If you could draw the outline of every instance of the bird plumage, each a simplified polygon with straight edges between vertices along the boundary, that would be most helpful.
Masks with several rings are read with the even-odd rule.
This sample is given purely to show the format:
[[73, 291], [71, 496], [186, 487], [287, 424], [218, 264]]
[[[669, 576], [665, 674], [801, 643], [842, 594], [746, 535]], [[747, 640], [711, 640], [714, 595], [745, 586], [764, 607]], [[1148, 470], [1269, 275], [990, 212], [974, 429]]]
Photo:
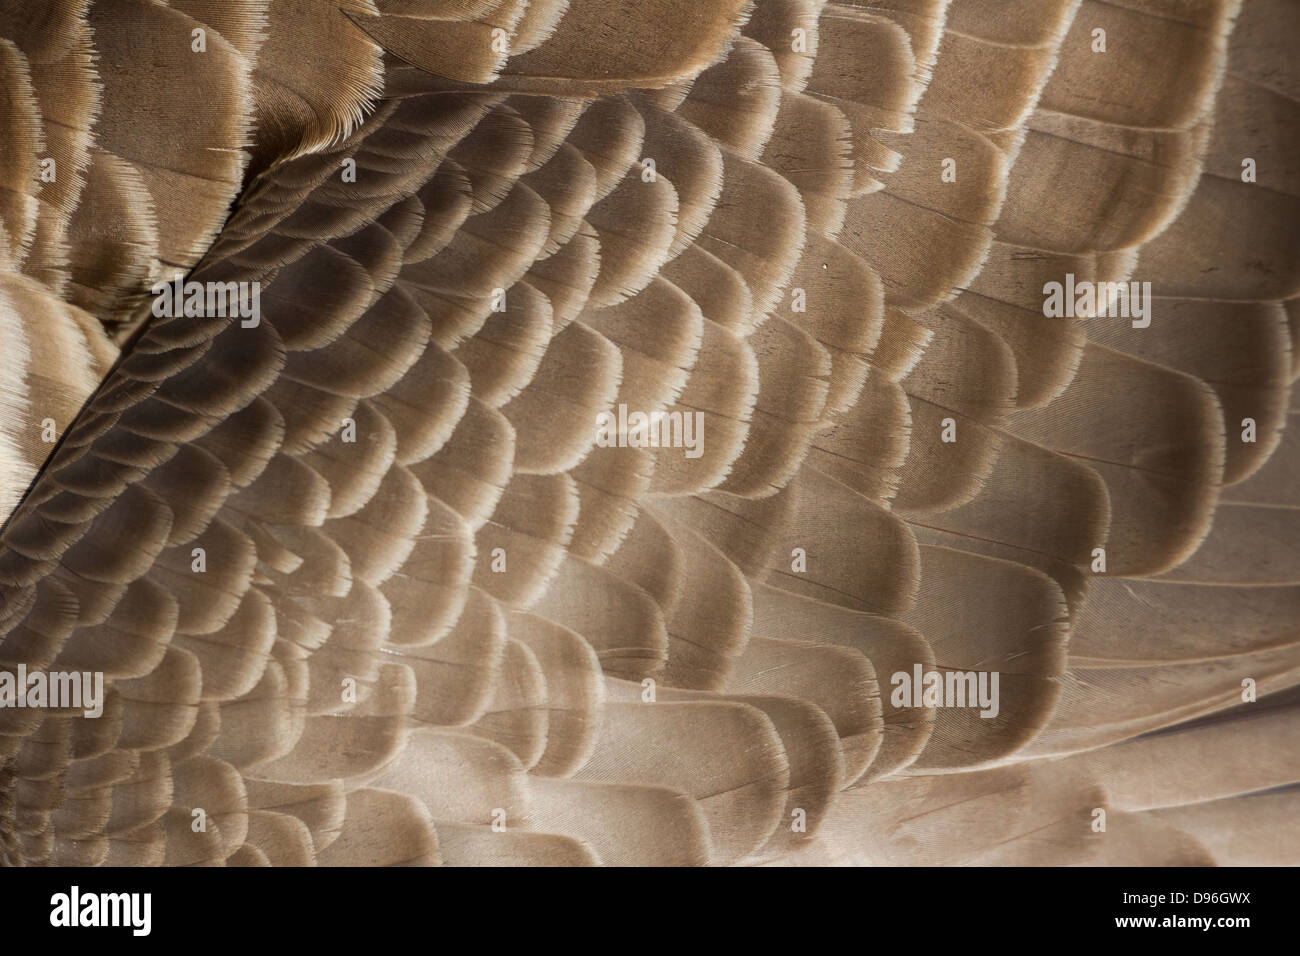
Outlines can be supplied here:
[[[0, 859], [25, 864], [1165, 864], [1296, 862], [1297, 511], [1298, 300], [1296, 66], [1281, 38], [1295, 35], [1300, 8], [1283, 0], [879, 0], [528, 0], [56, 0], [0, 9], [6, 162], [0, 216], [0, 671], [103, 672], [103, 710], [0, 708]], [[157, 315], [152, 290], [176, 279], [260, 290], [258, 321], [208, 314]], [[1095, 307], [1065, 318], [1046, 314], [1046, 283], [1150, 283], [1148, 324]], [[622, 409], [698, 425], [699, 455], [668, 442], [599, 442], [599, 422]], [[960, 707], [896, 693], [903, 678], [997, 673], [996, 707]]]

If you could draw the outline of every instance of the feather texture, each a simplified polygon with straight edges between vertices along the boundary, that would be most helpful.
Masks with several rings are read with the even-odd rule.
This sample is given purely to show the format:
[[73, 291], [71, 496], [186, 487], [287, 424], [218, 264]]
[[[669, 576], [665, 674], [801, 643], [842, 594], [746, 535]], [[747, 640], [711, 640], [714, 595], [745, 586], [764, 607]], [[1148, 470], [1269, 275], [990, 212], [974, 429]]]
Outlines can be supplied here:
[[[1295, 34], [1296, 5], [1283, 2], [668, 0], [239, 0], [37, 0], [37, 19], [0, 11], [0, 647], [0, 862], [128, 865], [1271, 864], [1300, 862], [1293, 826], [1300, 652], [1296, 644], [1300, 277], [1297, 66], [1279, 38]], [[9, 707], [4, 688], [29, 671], [103, 675], [99, 700]]]

